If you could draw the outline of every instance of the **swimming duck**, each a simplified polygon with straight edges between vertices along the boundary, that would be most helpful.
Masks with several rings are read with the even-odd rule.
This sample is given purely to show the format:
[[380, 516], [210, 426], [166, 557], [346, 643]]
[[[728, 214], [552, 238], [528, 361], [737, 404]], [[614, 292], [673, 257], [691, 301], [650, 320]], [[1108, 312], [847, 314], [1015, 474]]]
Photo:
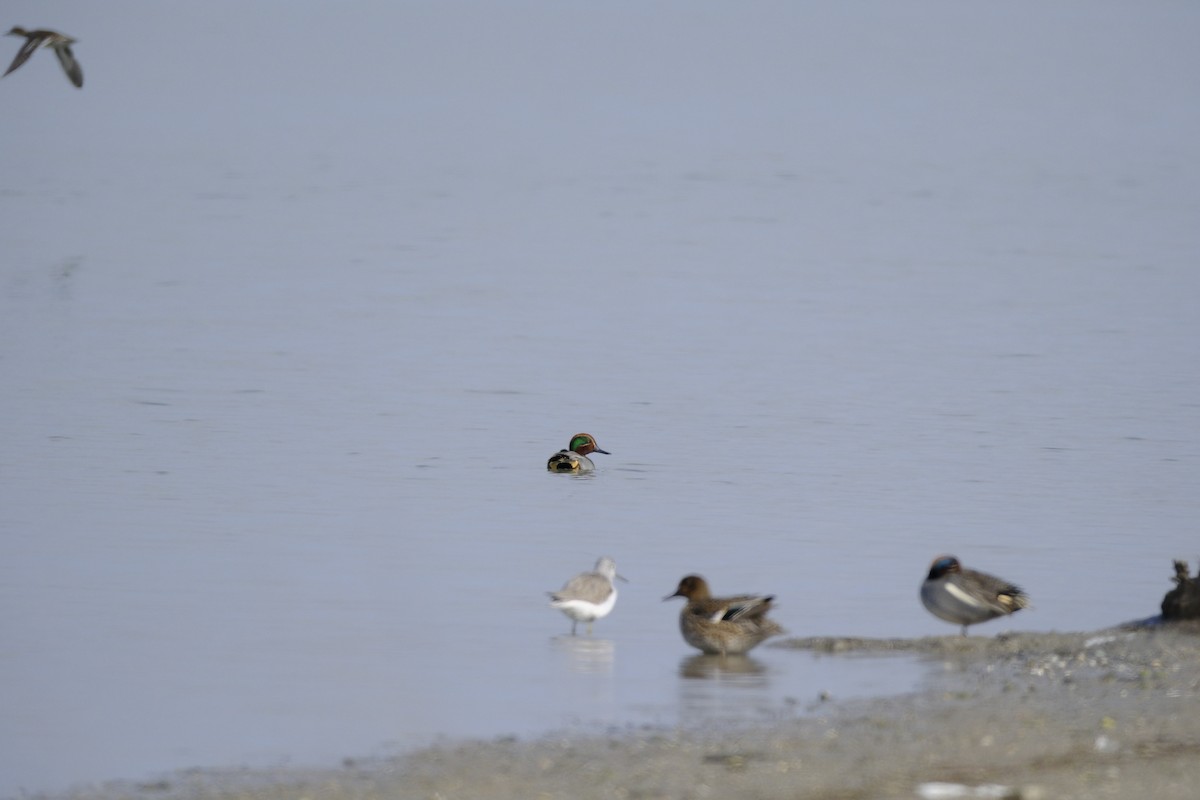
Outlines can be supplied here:
[[568, 448], [561, 450], [550, 457], [547, 464], [547, 470], [557, 472], [586, 472], [594, 470], [594, 465], [587, 455], [593, 452], [605, 454], [611, 454], [599, 448], [594, 438], [588, 433], [578, 433], [571, 438]]
[[1020, 588], [995, 576], [962, 567], [955, 556], [943, 555], [934, 559], [928, 575], [920, 589], [921, 600], [928, 611], [939, 618], [961, 626], [961, 635], [967, 636], [967, 626], [1014, 613], [1029, 605], [1029, 598]]
[[614, 578], [625, 579], [617, 574], [614, 560], [608, 557], [600, 557], [596, 563], [593, 571], [581, 573], [570, 579], [559, 591], [546, 593], [552, 598], [551, 606], [561, 611], [572, 620], [572, 635], [575, 635], [577, 623], [581, 621], [588, 623], [588, 635], [592, 633], [592, 622], [608, 615], [616, 604], [617, 592], [613, 583]]
[[21, 27], [15, 25], [6, 35], [23, 36], [25, 40], [8, 69], [4, 74], [6, 76], [18, 68], [28, 60], [35, 50], [41, 47], [47, 47], [53, 50], [67, 76], [74, 86], [81, 88], [83, 84], [82, 69], [74, 57], [70, 47], [76, 40], [57, 32], [45, 29], [28, 31]]
[[707, 654], [731, 655], [744, 654], [768, 638], [785, 632], [779, 625], [765, 617], [775, 597], [768, 595], [764, 596], [746, 595], [713, 599], [705, 579], [697, 575], [688, 575], [681, 580], [675, 592], [663, 600], [679, 596], [688, 599], [680, 615], [680, 627], [683, 637], [687, 643]]

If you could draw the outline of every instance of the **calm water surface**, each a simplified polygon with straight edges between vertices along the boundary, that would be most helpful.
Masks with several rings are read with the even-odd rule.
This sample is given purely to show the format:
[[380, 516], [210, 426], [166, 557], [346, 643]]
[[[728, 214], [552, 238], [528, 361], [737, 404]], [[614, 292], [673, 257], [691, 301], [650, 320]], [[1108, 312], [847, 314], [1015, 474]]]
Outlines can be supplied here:
[[[470, 20], [426, 4], [351, 4], [278, 16], [258, 7], [143, 8], [149, 52], [115, 52], [121, 15], [67, 2], [55, 20], [22, 2], [13, 19], [72, 32], [89, 83], [76, 93], [44, 53], [2, 82], [7, 104], [29, 110], [6, 121], [0, 206], [0, 537], [0, 795], [200, 765], [323, 763], [454, 737], [760, 722], [804, 714], [824, 691], [837, 698], [911, 690], [924, 669], [913, 660], [824, 658], [767, 647], [723, 669], [693, 655], [675, 630], [680, 601], [662, 602], [686, 572], [705, 574], [718, 592], [775, 592], [780, 623], [797, 635], [920, 636], [955, 632], [920, 608], [916, 590], [932, 557], [945, 551], [1025, 586], [1036, 607], [978, 631], [1089, 629], [1155, 613], [1176, 557], [1196, 558], [1200, 429], [1199, 113], [1191, 6], [917, 4], [853, 12], [766, 3], [748, 16], [723, 3], [669, 4], [659, 11], [530, 3], [511, 13], [472, 3]], [[544, 595], [607, 553], [630, 581], [592, 637], [575, 637]], [[590, 477], [547, 475], [544, 460], [582, 429], [609, 451]], [[328, 58], [330, 24], [393, 32], [379, 61]], [[281, 52], [268, 56], [222, 24], [279, 25]], [[229, 34], [230, 63], [179, 58]]]

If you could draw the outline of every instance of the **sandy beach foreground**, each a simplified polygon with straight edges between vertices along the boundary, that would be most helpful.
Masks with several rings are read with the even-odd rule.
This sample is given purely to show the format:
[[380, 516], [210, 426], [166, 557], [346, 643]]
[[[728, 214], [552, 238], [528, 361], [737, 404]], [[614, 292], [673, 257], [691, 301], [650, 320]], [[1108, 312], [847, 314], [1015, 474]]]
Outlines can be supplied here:
[[75, 798], [278, 800], [321, 798], [826, 798], [998, 797], [1018, 798], [1195, 798], [1200, 784], [1200, 625], [1064, 634], [1020, 634], [993, 638], [949, 636], [914, 640], [792, 639], [776, 646], [831, 653], [830, 657], [909, 650], [929, 658], [933, 674], [925, 691], [904, 697], [845, 703], [831, 697], [805, 718], [767, 727], [703, 732], [636, 732], [607, 737], [546, 738], [534, 741], [500, 740], [434, 747], [392, 759], [349, 761], [339, 770], [228, 771], [195, 769], [152, 784], [113, 784], [68, 795]]

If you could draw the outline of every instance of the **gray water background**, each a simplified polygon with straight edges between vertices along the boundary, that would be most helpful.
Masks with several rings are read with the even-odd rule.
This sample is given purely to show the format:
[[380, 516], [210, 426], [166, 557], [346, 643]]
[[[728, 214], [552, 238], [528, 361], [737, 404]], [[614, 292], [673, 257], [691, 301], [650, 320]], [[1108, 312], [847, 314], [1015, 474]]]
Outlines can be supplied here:
[[[7, 3], [5, 25], [48, 26], [73, 34], [87, 84], [76, 92], [46, 51], [0, 82], [0, 435], [0, 795], [194, 766], [326, 764], [446, 738], [759, 722], [807, 712], [823, 690], [836, 698], [911, 690], [925, 669], [911, 660], [823, 658], [764, 646], [738, 672], [695, 659], [676, 631], [678, 604], [660, 601], [686, 572], [706, 574], [718, 592], [773, 591], [779, 620], [794, 635], [918, 636], [955, 633], [920, 607], [916, 590], [932, 557], [945, 551], [1025, 586], [1036, 608], [976, 630], [1084, 630], [1155, 613], [1175, 557], [1199, 557], [1200, 365], [1200, 6], [1191, 2], [686, 3]], [[614, 614], [577, 639], [543, 595], [607, 553], [627, 578]], [[609, 451], [592, 477], [547, 475], [543, 462], [582, 429]]]

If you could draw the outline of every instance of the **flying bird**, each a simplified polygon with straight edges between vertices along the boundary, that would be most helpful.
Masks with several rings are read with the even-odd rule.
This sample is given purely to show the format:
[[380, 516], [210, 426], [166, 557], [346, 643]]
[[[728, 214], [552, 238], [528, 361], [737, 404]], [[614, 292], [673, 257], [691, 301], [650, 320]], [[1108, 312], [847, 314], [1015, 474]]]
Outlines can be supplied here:
[[19, 50], [4, 76], [14, 71], [27, 61], [37, 48], [49, 48], [53, 50], [70, 82], [79, 89], [83, 84], [83, 73], [71, 50], [71, 46], [76, 40], [60, 33], [45, 29], [40, 29], [29, 31], [15, 25], [6, 35], [25, 37], [25, 41]]

